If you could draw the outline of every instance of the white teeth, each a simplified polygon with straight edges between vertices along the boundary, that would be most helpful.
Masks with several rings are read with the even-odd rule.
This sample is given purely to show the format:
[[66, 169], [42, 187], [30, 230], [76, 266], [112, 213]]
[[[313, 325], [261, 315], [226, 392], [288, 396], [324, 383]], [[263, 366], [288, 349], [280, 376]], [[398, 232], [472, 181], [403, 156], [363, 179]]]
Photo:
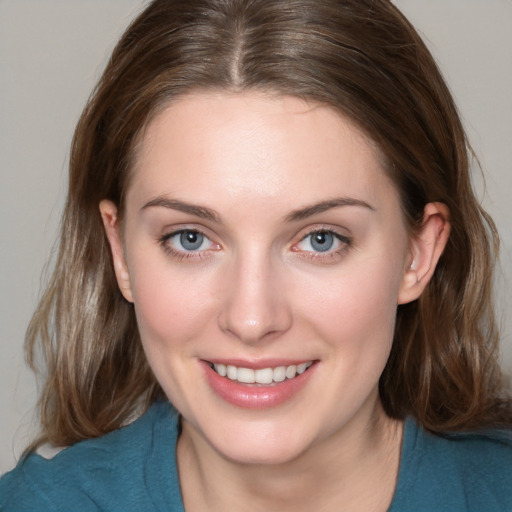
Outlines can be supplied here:
[[273, 379], [273, 372], [272, 368], [266, 368], [264, 369], [259, 369], [255, 371], [255, 380], [257, 383], [264, 384], [268, 384], [272, 383]]
[[296, 373], [296, 365], [291, 365], [286, 368], [286, 377], [289, 379], [295, 377]]
[[298, 365], [282, 366], [274, 368], [267, 368], [255, 370], [247, 368], [232, 366], [234, 365], [214, 364], [213, 366], [215, 370], [220, 376], [229, 378], [231, 380], [236, 380], [241, 383], [254, 384], [252, 383], [263, 384], [270, 384], [274, 382], [278, 383], [295, 377], [303, 373], [312, 365], [312, 361], [306, 363], [302, 363]]
[[227, 369], [225, 365], [221, 364], [218, 364], [214, 366], [218, 374], [224, 377], [227, 375]]
[[286, 367], [282, 366], [275, 368], [274, 371], [273, 380], [276, 382], [283, 382], [286, 378]]
[[251, 384], [255, 382], [255, 374], [254, 370], [245, 368], [238, 368], [237, 371], [237, 380], [242, 383], [247, 383]]
[[308, 367], [308, 363], [304, 363], [297, 365], [297, 373], [300, 374], [304, 373], [304, 372]]
[[229, 365], [227, 367], [227, 377], [232, 380], [237, 380], [237, 369], [235, 366]]

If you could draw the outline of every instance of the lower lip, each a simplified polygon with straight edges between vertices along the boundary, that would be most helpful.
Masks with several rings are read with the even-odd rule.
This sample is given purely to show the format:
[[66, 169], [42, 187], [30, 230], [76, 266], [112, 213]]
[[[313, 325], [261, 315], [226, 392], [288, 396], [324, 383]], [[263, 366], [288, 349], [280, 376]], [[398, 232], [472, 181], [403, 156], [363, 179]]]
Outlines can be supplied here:
[[250, 385], [241, 383], [221, 376], [215, 372], [207, 362], [201, 361], [201, 365], [206, 377], [208, 383], [212, 390], [225, 401], [231, 404], [242, 408], [253, 409], [261, 409], [279, 406], [291, 399], [304, 387], [313, 374], [316, 364], [313, 364], [308, 370], [292, 379], [288, 379], [282, 382], [268, 386], [264, 385]]

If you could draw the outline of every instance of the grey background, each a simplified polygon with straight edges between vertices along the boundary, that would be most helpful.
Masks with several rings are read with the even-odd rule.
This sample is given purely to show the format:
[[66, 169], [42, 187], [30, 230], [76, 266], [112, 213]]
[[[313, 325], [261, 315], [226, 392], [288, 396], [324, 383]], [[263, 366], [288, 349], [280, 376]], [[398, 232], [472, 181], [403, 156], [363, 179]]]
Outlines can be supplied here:
[[[66, 185], [66, 164], [71, 136], [80, 112], [120, 33], [143, 4], [141, 0], [0, 0], [0, 365], [0, 473], [11, 468], [30, 439], [33, 431], [36, 385], [33, 377], [24, 365], [22, 348], [24, 332], [39, 295], [42, 272], [55, 240]], [[479, 196], [496, 221], [502, 237], [501, 267], [498, 278], [498, 301], [503, 330], [502, 340], [504, 367], [512, 372], [512, 292], [512, 211], [509, 198], [512, 188], [512, 0], [395, 0], [397, 4], [421, 32], [439, 63], [457, 100], [471, 141], [480, 158], [485, 175], [485, 188], [479, 172], [475, 172], [475, 181]]]

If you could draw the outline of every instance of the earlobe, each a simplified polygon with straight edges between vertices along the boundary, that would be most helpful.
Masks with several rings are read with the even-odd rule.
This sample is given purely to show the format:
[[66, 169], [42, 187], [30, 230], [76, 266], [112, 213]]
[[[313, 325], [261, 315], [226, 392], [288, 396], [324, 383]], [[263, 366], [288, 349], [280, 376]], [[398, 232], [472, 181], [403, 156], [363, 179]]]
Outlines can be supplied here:
[[421, 294], [434, 274], [435, 269], [448, 240], [450, 231], [449, 212], [448, 208], [445, 204], [435, 202], [425, 205], [422, 227], [420, 231], [411, 241], [410, 257], [407, 267], [404, 272], [399, 292], [398, 303], [405, 304], [416, 300]]
[[119, 229], [118, 218], [118, 211], [116, 206], [111, 200], [101, 200], [99, 207], [108, 241], [110, 246], [115, 274], [120, 290], [127, 301], [133, 302], [133, 299], [129, 273], [125, 258]]

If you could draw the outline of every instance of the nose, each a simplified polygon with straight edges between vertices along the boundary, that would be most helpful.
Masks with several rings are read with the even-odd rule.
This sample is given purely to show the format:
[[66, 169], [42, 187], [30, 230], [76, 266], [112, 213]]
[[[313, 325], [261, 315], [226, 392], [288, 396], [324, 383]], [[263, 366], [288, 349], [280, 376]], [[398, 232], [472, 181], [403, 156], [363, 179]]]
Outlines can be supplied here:
[[230, 269], [223, 292], [224, 298], [223, 305], [219, 314], [218, 323], [221, 330], [247, 344], [254, 344], [277, 337], [287, 331], [292, 324], [292, 316], [290, 305], [286, 299], [286, 294], [276, 265], [272, 265], [271, 259], [268, 255], [260, 257], [255, 256], [240, 258], [234, 269]]

